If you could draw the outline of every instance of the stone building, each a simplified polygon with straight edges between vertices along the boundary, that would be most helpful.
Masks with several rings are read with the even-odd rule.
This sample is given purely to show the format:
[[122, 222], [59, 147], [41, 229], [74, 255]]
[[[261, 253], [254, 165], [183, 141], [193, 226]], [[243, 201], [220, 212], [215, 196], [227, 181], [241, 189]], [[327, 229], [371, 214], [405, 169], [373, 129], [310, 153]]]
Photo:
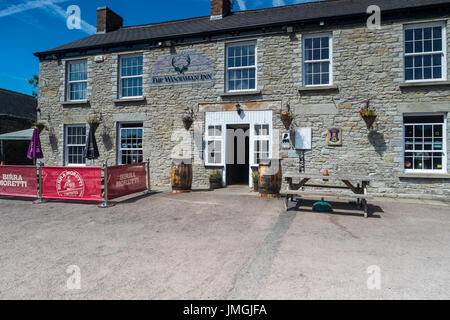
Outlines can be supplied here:
[[[172, 158], [194, 158], [194, 187], [207, 187], [210, 170], [223, 170], [223, 184], [251, 183], [251, 171], [263, 157], [282, 158], [283, 170], [299, 170], [299, 154], [303, 154], [305, 171], [318, 173], [324, 170], [374, 176], [370, 188], [371, 194], [398, 197], [447, 198], [450, 191], [449, 133], [450, 83], [448, 79], [450, 38], [450, 0], [375, 0], [381, 11], [381, 24], [377, 24], [377, 10], [372, 0], [340, 0], [316, 2], [258, 10], [231, 12], [229, 0], [211, 0], [211, 16], [137, 26], [124, 27], [122, 18], [107, 8], [98, 8], [97, 34], [36, 54], [40, 61], [40, 77], [47, 80], [39, 91], [39, 106], [51, 129], [41, 136], [46, 163], [54, 165], [85, 165], [82, 155], [88, 116], [95, 115], [103, 121], [96, 134], [101, 156], [97, 163], [122, 164], [150, 159], [152, 187], [169, 187]], [[234, 142], [233, 133], [246, 132], [242, 145], [245, 151], [237, 165], [233, 160]], [[368, 106], [376, 109], [377, 119], [369, 128], [358, 111]], [[290, 110], [296, 116], [289, 131], [283, 125], [279, 113]], [[194, 112], [195, 122], [187, 131], [181, 120], [187, 108]], [[329, 133], [339, 141], [327, 139]]]
[[[37, 110], [37, 99], [32, 96], [4, 89], [0, 89], [0, 135], [7, 133], [14, 132], [30, 128], [36, 120]], [[0, 141], [0, 162], [13, 165], [22, 164], [30, 164], [33, 162], [26, 158], [29, 142], [30, 141], [17, 141]]]

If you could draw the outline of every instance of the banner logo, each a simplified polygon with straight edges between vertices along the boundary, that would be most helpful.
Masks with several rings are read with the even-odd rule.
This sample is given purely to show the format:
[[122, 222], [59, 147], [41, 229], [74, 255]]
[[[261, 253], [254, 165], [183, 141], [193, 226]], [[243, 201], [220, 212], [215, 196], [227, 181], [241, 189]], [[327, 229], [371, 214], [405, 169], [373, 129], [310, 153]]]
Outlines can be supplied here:
[[58, 177], [56, 181], [56, 186], [57, 194], [62, 197], [83, 197], [85, 189], [85, 185], [83, 179], [79, 173], [75, 171], [63, 171]]

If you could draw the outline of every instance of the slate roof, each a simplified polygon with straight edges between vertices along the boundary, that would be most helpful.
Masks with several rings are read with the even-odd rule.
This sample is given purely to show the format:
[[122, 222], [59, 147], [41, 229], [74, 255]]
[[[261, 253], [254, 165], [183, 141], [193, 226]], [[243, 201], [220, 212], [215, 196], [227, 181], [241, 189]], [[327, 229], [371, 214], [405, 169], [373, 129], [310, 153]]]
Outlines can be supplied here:
[[4, 89], [0, 89], [0, 116], [4, 115], [12, 117], [35, 120], [37, 115], [37, 99], [32, 96]]
[[219, 20], [210, 20], [210, 16], [136, 26], [124, 27], [116, 31], [92, 35], [47, 51], [35, 53], [36, 56], [71, 51], [78, 49], [98, 48], [104, 46], [127, 43], [136, 43], [153, 40], [166, 40], [178, 37], [199, 35], [207, 33], [216, 33], [260, 27], [280, 25], [334, 18], [344, 18], [367, 15], [366, 11], [369, 6], [375, 4], [380, 7], [382, 13], [412, 9], [418, 9], [426, 7], [437, 7], [450, 6], [450, 0], [327, 0], [329, 1], [312, 2], [286, 6], [254, 10], [240, 11], [235, 12]]

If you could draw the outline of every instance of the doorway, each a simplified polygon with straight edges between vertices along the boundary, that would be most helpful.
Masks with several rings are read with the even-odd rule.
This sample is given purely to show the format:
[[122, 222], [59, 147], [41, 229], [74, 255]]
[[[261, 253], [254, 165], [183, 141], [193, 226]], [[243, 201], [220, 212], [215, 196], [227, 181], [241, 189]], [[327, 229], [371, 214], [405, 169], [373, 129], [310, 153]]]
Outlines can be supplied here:
[[250, 142], [249, 132], [250, 126], [249, 124], [241, 124], [237, 125], [227, 125], [226, 136], [226, 177], [227, 185], [249, 185], [249, 166], [250, 154], [249, 150]]

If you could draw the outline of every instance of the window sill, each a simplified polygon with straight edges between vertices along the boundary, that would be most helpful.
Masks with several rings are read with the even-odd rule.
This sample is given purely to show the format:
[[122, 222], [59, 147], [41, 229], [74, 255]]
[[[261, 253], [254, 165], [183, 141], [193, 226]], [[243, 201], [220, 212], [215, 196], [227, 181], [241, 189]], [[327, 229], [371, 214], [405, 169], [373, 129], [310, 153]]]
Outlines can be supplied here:
[[254, 90], [250, 91], [246, 91], [234, 92], [229, 92], [223, 93], [219, 96], [224, 97], [243, 96], [255, 95], [259, 95], [261, 94], [261, 90]]
[[406, 173], [400, 173], [397, 175], [399, 179], [400, 178], [421, 179], [450, 179], [450, 174], [442, 173], [415, 173], [410, 172]]
[[428, 82], [424, 81], [425, 82], [410, 82], [398, 84], [401, 89], [404, 88], [414, 88], [419, 87], [438, 86], [450, 86], [450, 81], [432, 81]]
[[65, 101], [61, 103], [63, 107], [64, 106], [68, 106], [81, 105], [89, 105], [90, 103], [90, 101], [88, 100], [78, 100], [76, 101]]
[[317, 86], [299, 87], [298, 90], [300, 92], [306, 92], [325, 91], [339, 91], [339, 89], [338, 85], [331, 85], [327, 86]]
[[123, 98], [114, 100], [114, 103], [121, 103], [138, 102], [144, 102], [146, 101], [146, 97], [131, 97], [129, 98]]

